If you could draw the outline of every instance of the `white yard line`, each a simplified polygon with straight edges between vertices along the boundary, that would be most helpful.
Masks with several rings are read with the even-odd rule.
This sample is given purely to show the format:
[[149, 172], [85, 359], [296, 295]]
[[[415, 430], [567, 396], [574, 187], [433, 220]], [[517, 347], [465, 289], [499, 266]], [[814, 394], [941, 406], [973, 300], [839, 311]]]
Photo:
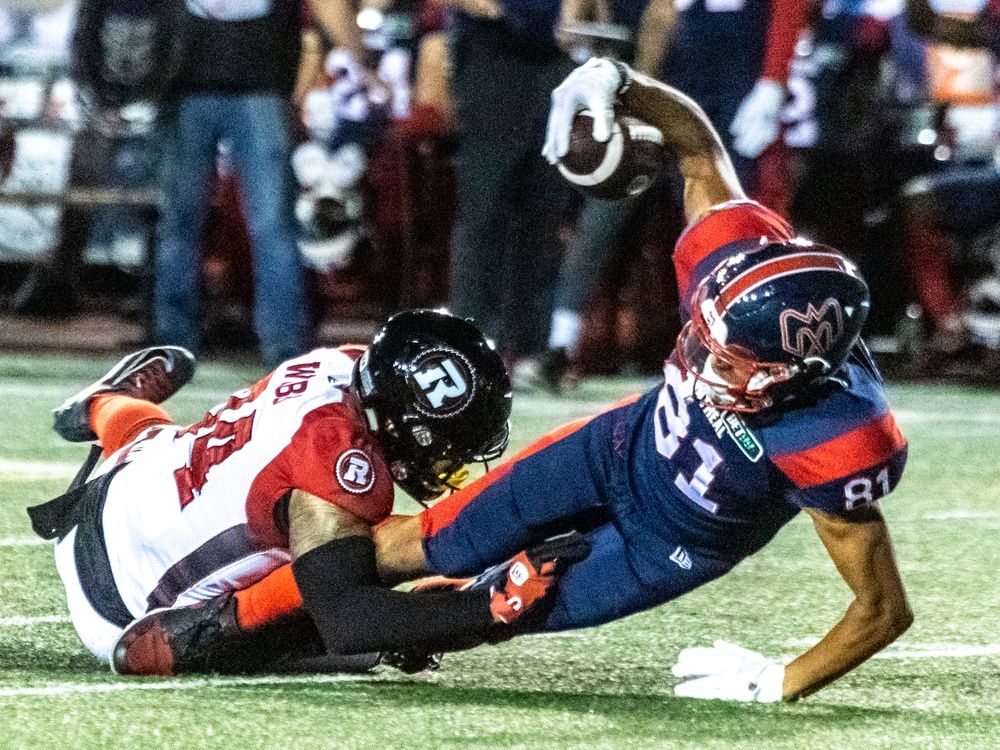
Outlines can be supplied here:
[[[56, 407], [65, 399], [86, 386], [87, 382], [73, 381], [37, 383], [20, 382], [0, 383], [0, 397], [12, 397], [30, 399], [44, 399], [53, 403], [47, 405], [49, 409]], [[179, 396], [185, 399], [204, 399], [206, 402], [224, 400], [230, 391], [225, 389], [196, 388], [185, 388]], [[240, 385], [234, 384], [232, 390], [236, 390]]]
[[[982, 644], [978, 645], [954, 643], [909, 643], [903, 642], [894, 644], [874, 655], [872, 659], [893, 660], [924, 659], [931, 658], [962, 658], [979, 657], [1000, 655], [1000, 644]], [[804, 639], [793, 639], [786, 642], [784, 647], [794, 650], [809, 648], [817, 643], [819, 639], [811, 638]]]
[[14, 547], [49, 546], [53, 546], [54, 542], [50, 540], [46, 540], [39, 537], [27, 537], [22, 537], [0, 538], [0, 548]]
[[1000, 511], [977, 511], [955, 510], [953, 511], [932, 512], [922, 515], [925, 520], [965, 520], [1000, 519]]
[[973, 423], [995, 425], [1000, 425], [1000, 415], [991, 413], [969, 413], [957, 410], [953, 412], [924, 412], [905, 409], [893, 410], [894, 415], [902, 424], [915, 423], [953, 423], [964, 424]]
[[43, 615], [41, 616], [16, 616], [0, 618], [0, 627], [32, 627], [36, 625], [51, 624], [63, 624], [71, 622], [71, 618], [67, 615]]
[[887, 650], [874, 655], [872, 659], [901, 660], [935, 658], [961, 658], [991, 656], [1000, 655], [1000, 644], [992, 644], [977, 646], [954, 644], [942, 644], [938, 649], [908, 650], [902, 646], [895, 649]]
[[140, 691], [182, 691], [209, 688], [303, 685], [318, 685], [348, 682], [362, 682], [372, 679], [367, 674], [322, 674], [320, 675], [299, 675], [226, 678], [222, 677], [182, 680], [144, 681], [125, 681], [110, 683], [72, 684], [60, 684], [34, 687], [0, 688], [0, 698], [9, 697], [36, 696], [40, 697]]
[[72, 479], [80, 469], [80, 464], [49, 462], [41, 462], [0, 458], [0, 475], [4, 475], [8, 478], [27, 479]]

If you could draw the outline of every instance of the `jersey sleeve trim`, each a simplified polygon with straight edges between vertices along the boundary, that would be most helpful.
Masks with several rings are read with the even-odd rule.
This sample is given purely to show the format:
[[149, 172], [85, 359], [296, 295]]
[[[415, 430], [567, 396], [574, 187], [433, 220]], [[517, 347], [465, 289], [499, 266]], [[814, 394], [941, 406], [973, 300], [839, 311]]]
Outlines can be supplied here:
[[686, 303], [693, 283], [697, 282], [709, 269], [698, 269], [701, 264], [721, 248], [737, 241], [767, 239], [778, 241], [786, 241], [792, 239], [794, 233], [789, 223], [775, 212], [754, 201], [739, 199], [718, 204], [701, 215], [684, 230], [677, 242], [674, 253], [678, 287], [682, 303]]
[[772, 456], [772, 461], [799, 490], [818, 486], [887, 462], [906, 447], [906, 442], [891, 413], [887, 413], [837, 437], [805, 450], [783, 455]]

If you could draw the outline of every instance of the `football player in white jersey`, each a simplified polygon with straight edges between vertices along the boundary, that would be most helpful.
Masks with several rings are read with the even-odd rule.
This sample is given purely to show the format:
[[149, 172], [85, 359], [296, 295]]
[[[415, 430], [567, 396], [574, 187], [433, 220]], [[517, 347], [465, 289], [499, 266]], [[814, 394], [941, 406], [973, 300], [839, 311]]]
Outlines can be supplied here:
[[36, 532], [56, 540], [56, 559], [74, 626], [86, 647], [121, 673], [166, 675], [198, 671], [247, 671], [272, 666], [271, 658], [288, 656], [302, 640], [301, 654], [387, 652], [454, 638], [498, 638], [551, 590], [561, 566], [586, 553], [585, 543], [563, 543], [521, 556], [495, 572], [488, 586], [472, 590], [415, 594], [390, 590], [380, 578], [371, 528], [391, 515], [394, 480], [418, 501], [427, 502], [453, 487], [465, 464], [498, 458], [507, 445], [511, 394], [506, 369], [491, 344], [470, 322], [440, 311], [404, 311], [390, 319], [369, 348], [318, 349], [288, 361], [253, 386], [237, 392], [192, 426], [176, 426], [159, 404], [186, 383], [194, 373], [194, 357], [179, 347], [154, 347], [126, 357], [102, 379], [65, 402], [55, 413], [55, 431], [70, 441], [100, 441], [105, 459], [92, 478], [55, 500], [30, 510]]

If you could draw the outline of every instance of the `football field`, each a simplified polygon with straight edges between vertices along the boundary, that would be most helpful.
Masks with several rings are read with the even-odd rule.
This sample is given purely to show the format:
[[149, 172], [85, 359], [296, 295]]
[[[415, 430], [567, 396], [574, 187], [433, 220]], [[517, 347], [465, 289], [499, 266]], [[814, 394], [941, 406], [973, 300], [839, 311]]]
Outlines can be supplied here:
[[[655, 610], [595, 630], [528, 638], [446, 657], [439, 672], [409, 676], [384, 668], [372, 674], [152, 679], [119, 679], [83, 650], [68, 619], [49, 544], [33, 536], [23, 508], [62, 493], [86, 453], [86, 447], [64, 443], [50, 430], [50, 408], [105, 371], [110, 361], [0, 354], [0, 750], [9, 748], [276, 749], [351, 748], [741, 748], [840, 749], [869, 748], [999, 748], [1000, 731], [1000, 393], [934, 385], [893, 385], [890, 393], [900, 425], [910, 442], [910, 462], [899, 489], [883, 505], [917, 621], [899, 642], [832, 686], [795, 705], [746, 705], [673, 698], [670, 667], [680, 649], [724, 638], [776, 657], [790, 658], [814, 642], [840, 617], [851, 598], [804, 516], [793, 520], [766, 549], [720, 580]], [[515, 395], [514, 448], [569, 419], [596, 411], [600, 406], [643, 387], [638, 380], [592, 380], [563, 398]], [[192, 421], [229, 392], [256, 379], [261, 373], [209, 364], [167, 406], [178, 421]], [[397, 497], [398, 512], [416, 512], [416, 504]]]

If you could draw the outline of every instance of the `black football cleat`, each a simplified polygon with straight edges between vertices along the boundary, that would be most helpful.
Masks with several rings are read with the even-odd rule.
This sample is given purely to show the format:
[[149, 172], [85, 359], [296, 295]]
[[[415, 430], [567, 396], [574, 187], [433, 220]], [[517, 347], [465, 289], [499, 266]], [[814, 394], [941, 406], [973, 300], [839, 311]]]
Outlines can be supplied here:
[[112, 368], [105, 376], [68, 399], [54, 411], [54, 431], [69, 442], [90, 442], [98, 439], [90, 424], [89, 409], [90, 401], [96, 395], [104, 393], [119, 393], [159, 404], [175, 393], [192, 378], [195, 370], [195, 358], [187, 349], [175, 346], [160, 346], [141, 350], [126, 356]]
[[224, 671], [226, 655], [235, 651], [244, 639], [244, 634], [236, 619], [236, 598], [231, 592], [194, 605], [152, 611], [129, 625], [120, 635], [113, 648], [109, 661], [112, 671], [120, 675], [166, 676]]
[[264, 672], [294, 673], [324, 671], [362, 672], [370, 670], [378, 663], [379, 653], [329, 658], [312, 621], [304, 612], [291, 615], [273, 623], [248, 631], [239, 626], [237, 615], [237, 601], [233, 591], [196, 604], [152, 611], [132, 623], [122, 632], [112, 650], [109, 660], [112, 671], [120, 675], [147, 676], [172, 676], [192, 674], [257, 674]]

